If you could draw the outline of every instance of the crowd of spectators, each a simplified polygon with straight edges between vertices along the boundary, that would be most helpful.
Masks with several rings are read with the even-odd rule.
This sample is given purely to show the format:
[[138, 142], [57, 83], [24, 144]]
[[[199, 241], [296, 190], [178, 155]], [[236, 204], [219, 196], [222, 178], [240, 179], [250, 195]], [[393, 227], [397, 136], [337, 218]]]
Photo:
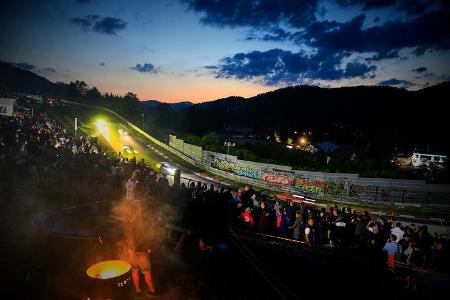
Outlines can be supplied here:
[[403, 264], [445, 272], [449, 272], [449, 243], [448, 234], [445, 230], [439, 234], [435, 232], [429, 233], [427, 225], [405, 224], [380, 217], [373, 217], [366, 211], [358, 214], [355, 209], [340, 207], [336, 204], [321, 208], [300, 202], [291, 201], [286, 203], [275, 198], [269, 199], [259, 196], [249, 187], [238, 190], [232, 209], [233, 218], [241, 228], [263, 234], [274, 235], [295, 240], [312, 247], [325, 247], [344, 251], [355, 250], [379, 257], [384, 255], [388, 268], [394, 269], [394, 261]]
[[[93, 198], [105, 198], [112, 188], [107, 179], [110, 166], [116, 162], [117, 158], [100, 145], [98, 139], [81, 134], [76, 138], [57, 122], [48, 117], [44, 112], [36, 111], [33, 116], [26, 113], [18, 113], [12, 118], [1, 117], [0, 122], [0, 147], [1, 189], [13, 191], [18, 191], [17, 187], [27, 183], [27, 189], [34, 189], [40, 195], [57, 198], [79, 197], [84, 199]], [[74, 186], [73, 182], [78, 182]]]

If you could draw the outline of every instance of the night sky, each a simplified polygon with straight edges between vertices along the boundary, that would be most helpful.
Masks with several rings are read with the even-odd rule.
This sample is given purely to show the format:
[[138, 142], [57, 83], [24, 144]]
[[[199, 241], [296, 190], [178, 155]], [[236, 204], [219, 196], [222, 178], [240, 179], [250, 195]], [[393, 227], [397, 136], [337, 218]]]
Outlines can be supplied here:
[[271, 0], [183, 0], [153, 1], [75, 0], [55, 1], [2, 0], [0, 6], [0, 59], [37, 73], [53, 81], [83, 80], [105, 92], [123, 94], [129, 91], [136, 93], [141, 100], [154, 99], [170, 102], [183, 101], [201, 102], [234, 95], [247, 97], [285, 86], [303, 84], [331, 87], [362, 85], [390, 85], [415, 90], [450, 79], [450, 0], [295, 0], [291, 1]]

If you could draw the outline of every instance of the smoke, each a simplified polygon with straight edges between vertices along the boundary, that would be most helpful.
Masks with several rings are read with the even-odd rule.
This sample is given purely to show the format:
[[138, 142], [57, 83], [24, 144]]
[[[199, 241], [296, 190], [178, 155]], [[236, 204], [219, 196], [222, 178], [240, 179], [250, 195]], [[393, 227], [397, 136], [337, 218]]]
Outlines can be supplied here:
[[148, 248], [153, 252], [166, 252], [164, 240], [165, 241], [168, 235], [166, 224], [174, 220], [178, 215], [175, 210], [168, 205], [161, 204], [160, 197], [153, 196], [143, 200], [137, 200], [131, 201], [123, 200], [119, 201], [112, 206], [111, 213], [116, 216], [122, 219], [122, 238], [117, 243], [117, 251], [119, 258], [128, 261], [133, 260], [130, 256], [133, 251], [142, 252], [146, 252]]

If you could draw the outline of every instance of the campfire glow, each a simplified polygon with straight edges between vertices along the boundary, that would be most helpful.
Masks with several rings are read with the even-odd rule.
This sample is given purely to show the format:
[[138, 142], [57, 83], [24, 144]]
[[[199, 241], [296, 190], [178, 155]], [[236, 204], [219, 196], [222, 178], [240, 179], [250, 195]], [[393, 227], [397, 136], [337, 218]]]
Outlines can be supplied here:
[[131, 269], [131, 265], [128, 262], [119, 260], [111, 260], [109, 261], [104, 261], [93, 265], [87, 269], [87, 275], [92, 278], [103, 279], [107, 279], [117, 277], [122, 275], [126, 273]]

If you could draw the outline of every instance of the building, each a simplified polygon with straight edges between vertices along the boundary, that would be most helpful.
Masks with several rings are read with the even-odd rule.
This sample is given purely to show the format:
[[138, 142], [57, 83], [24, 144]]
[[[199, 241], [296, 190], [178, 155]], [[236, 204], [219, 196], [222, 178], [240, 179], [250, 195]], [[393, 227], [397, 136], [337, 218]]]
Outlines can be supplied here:
[[13, 116], [16, 108], [16, 99], [8, 98], [0, 98], [0, 115], [9, 116]]
[[414, 152], [411, 157], [411, 162], [414, 167], [428, 167], [433, 165], [436, 166], [441, 167], [445, 167], [445, 163], [446, 163], [448, 159], [447, 156], [443, 155], [431, 154], [427, 154]]

